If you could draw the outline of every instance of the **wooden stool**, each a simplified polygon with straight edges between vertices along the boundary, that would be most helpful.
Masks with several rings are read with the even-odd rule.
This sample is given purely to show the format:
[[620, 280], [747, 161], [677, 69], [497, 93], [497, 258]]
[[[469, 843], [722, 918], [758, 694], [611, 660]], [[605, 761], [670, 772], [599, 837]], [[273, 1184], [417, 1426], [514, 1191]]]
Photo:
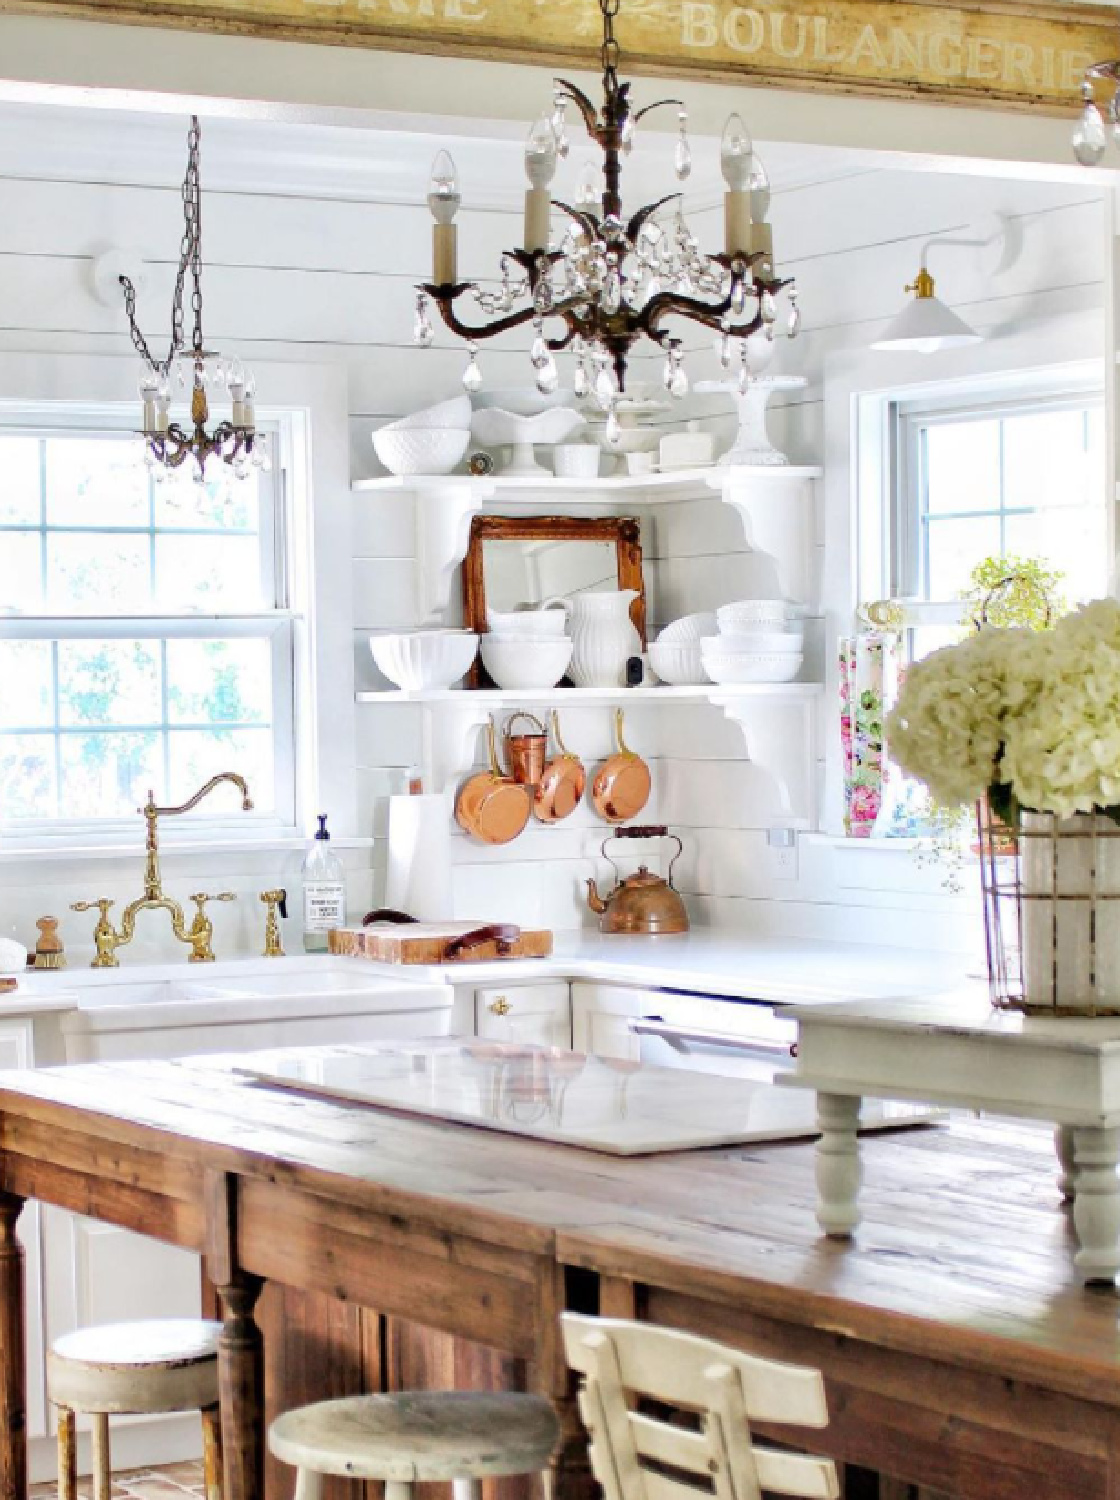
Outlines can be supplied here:
[[318, 1500], [324, 1475], [386, 1481], [385, 1500], [409, 1500], [414, 1481], [451, 1481], [456, 1500], [479, 1500], [482, 1478], [534, 1473], [544, 1469], [559, 1438], [559, 1424], [550, 1402], [530, 1395], [459, 1392], [405, 1392], [328, 1401], [295, 1409], [274, 1420], [269, 1433], [272, 1453], [297, 1470], [295, 1500]]
[[[836, 1500], [840, 1491], [833, 1461], [757, 1444], [752, 1437], [750, 1422], [820, 1428], [829, 1425], [823, 1378], [817, 1370], [750, 1355], [707, 1339], [649, 1324], [565, 1314], [562, 1319], [567, 1363], [583, 1377], [578, 1405], [590, 1438], [591, 1469], [608, 1500], [700, 1500], [758, 1500], [762, 1492], [810, 1500]], [[641, 1398], [659, 1404], [656, 1416], [637, 1409]]]
[[218, 1407], [218, 1342], [222, 1324], [200, 1320], [157, 1320], [88, 1327], [56, 1340], [47, 1357], [48, 1394], [58, 1409], [59, 1500], [77, 1500], [76, 1413], [92, 1415], [94, 1500], [110, 1500], [112, 1472], [108, 1424], [110, 1415], [168, 1413], [200, 1409], [202, 1417], [206, 1500], [221, 1500], [222, 1449]]

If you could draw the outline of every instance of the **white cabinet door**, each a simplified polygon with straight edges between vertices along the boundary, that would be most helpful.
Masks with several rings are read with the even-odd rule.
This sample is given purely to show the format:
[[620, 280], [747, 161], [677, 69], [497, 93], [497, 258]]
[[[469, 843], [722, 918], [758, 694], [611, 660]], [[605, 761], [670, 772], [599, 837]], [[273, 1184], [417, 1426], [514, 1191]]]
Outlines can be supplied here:
[[567, 981], [534, 985], [521, 985], [480, 989], [475, 993], [475, 1029], [478, 1037], [497, 1042], [504, 1041], [567, 1048], [572, 1046], [570, 988]]
[[[27, 1402], [28, 1435], [31, 1439], [47, 1433], [47, 1422], [42, 1304], [41, 1210], [38, 1204], [28, 1203], [20, 1215], [17, 1232], [24, 1249], [25, 1259]], [[33, 1064], [33, 1023], [29, 1019], [13, 1020], [0, 1023], [0, 1069], [29, 1069]]]
[[657, 998], [653, 992], [621, 986], [576, 981], [571, 986], [573, 1038], [574, 1050], [600, 1056], [638, 1061], [640, 1057], [640, 1042], [629, 1026], [630, 1020], [648, 1013]]

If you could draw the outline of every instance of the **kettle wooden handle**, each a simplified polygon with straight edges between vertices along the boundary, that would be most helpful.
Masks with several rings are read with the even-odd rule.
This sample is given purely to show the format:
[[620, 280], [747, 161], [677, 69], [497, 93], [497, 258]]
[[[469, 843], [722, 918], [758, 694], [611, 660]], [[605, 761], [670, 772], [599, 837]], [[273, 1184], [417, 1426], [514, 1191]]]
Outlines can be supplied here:
[[630, 825], [617, 829], [612, 836], [616, 838], [644, 839], [670, 836], [668, 828], [663, 825]]
[[521, 936], [521, 928], [511, 924], [490, 924], [463, 934], [449, 942], [445, 950], [445, 961], [453, 961], [476, 949], [492, 943], [496, 944], [499, 955], [508, 956]]

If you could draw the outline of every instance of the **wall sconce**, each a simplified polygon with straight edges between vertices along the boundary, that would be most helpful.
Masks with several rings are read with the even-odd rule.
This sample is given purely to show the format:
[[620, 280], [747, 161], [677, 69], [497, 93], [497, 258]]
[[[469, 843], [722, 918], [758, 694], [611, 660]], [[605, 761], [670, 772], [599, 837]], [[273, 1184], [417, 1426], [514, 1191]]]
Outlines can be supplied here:
[[931, 239], [923, 246], [917, 277], [904, 290], [913, 296], [870, 348], [881, 351], [913, 351], [925, 354], [974, 345], [984, 338], [936, 295], [935, 283], [927, 264], [931, 248], [961, 247], [990, 252], [984, 258], [988, 270], [995, 274], [1007, 269], [1018, 256], [1020, 245], [1016, 222], [1001, 215], [996, 217], [992, 233], [979, 237], [939, 237]]

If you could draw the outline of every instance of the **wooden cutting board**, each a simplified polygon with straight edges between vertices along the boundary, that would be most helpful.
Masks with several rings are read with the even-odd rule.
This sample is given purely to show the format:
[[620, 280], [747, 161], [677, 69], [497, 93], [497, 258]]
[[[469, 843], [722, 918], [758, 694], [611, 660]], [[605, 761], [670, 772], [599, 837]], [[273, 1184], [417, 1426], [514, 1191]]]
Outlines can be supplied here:
[[[334, 929], [329, 935], [329, 950], [332, 954], [358, 957], [388, 963], [408, 965], [490, 961], [497, 959], [545, 958], [552, 953], [553, 935], [550, 930], [525, 931], [507, 924], [488, 924], [480, 922], [449, 922], [445, 923], [379, 924], [360, 928]], [[460, 948], [463, 938], [488, 932], [496, 934]], [[498, 932], [506, 934], [504, 939], [497, 937]]]
[[0, 977], [0, 994], [10, 993], [16, 990], [18, 986], [18, 981], [13, 977]]

